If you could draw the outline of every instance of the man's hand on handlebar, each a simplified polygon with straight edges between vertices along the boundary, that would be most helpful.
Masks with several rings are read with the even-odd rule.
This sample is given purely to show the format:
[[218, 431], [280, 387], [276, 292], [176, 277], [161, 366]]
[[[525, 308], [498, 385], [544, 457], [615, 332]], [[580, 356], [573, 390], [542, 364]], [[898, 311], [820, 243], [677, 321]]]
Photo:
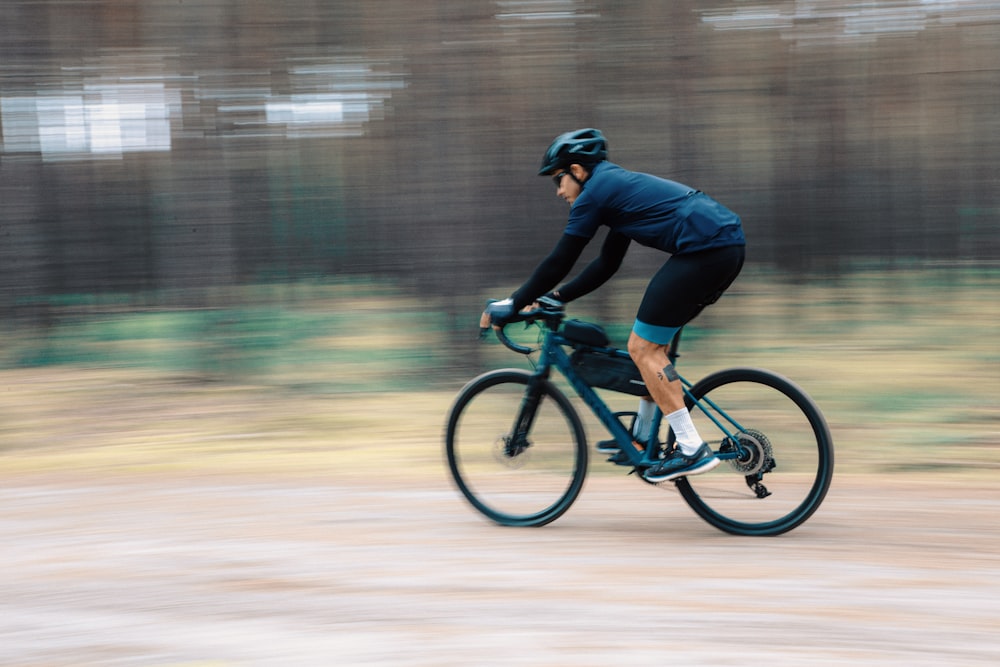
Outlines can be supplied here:
[[504, 331], [505, 326], [513, 322], [526, 322], [530, 324], [542, 319], [550, 328], [555, 329], [562, 319], [564, 312], [564, 304], [550, 295], [545, 295], [537, 299], [532, 305], [525, 308], [519, 312], [515, 312], [512, 299], [507, 299], [500, 301], [489, 301], [481, 317], [480, 324], [480, 338], [484, 338], [488, 331], [492, 328], [500, 342], [511, 350], [523, 354], [529, 354], [536, 350], [531, 347], [520, 345], [510, 340]]
[[531, 308], [538, 310], [543, 309], [548, 310], [563, 311], [565, 308], [565, 303], [551, 293], [551, 292], [538, 298]]
[[481, 329], [486, 329], [492, 326], [502, 327], [511, 321], [515, 315], [515, 313], [512, 299], [508, 298], [503, 300], [489, 302], [481, 317], [480, 326]]
[[480, 324], [481, 330], [486, 330], [491, 326], [495, 328], [501, 328], [513, 321], [521, 321], [524, 315], [528, 315], [542, 311], [560, 311], [564, 310], [564, 304], [550, 295], [545, 295], [540, 297], [529, 306], [524, 308], [520, 313], [515, 312], [512, 298], [489, 302], [481, 317]]

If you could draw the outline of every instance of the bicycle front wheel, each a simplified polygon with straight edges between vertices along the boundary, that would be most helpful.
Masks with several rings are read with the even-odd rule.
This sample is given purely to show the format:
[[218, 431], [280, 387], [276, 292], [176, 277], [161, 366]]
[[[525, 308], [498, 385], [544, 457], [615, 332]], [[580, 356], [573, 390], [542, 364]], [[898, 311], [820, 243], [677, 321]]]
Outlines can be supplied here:
[[526, 371], [513, 369], [489, 372], [473, 380], [461, 390], [450, 413], [446, 430], [445, 448], [450, 472], [461, 493], [478, 511], [499, 524], [514, 526], [540, 526], [555, 520], [569, 509], [581, 490], [586, 473], [588, 456], [583, 426], [569, 399], [547, 380], [536, 378]]
[[828, 427], [818, 407], [799, 387], [784, 377], [762, 369], [732, 368], [709, 375], [692, 387], [691, 394], [715, 421], [711, 419], [688, 398], [688, 406], [702, 437], [721, 432], [718, 424], [724, 425], [731, 435], [708, 439], [724, 462], [710, 473], [677, 479], [677, 488], [693, 510], [706, 521], [725, 532], [742, 535], [777, 535], [797, 527], [814, 513], [826, 495], [833, 475], [833, 445]]

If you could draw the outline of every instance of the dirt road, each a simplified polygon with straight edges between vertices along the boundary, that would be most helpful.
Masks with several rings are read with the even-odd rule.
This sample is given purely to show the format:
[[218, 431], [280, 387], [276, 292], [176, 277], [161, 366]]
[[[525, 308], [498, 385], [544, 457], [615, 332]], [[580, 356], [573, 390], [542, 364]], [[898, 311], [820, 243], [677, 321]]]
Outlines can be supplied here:
[[281, 476], [223, 477], [161, 474], [127, 478], [53, 476], [7, 477], [0, 492], [0, 550], [4, 573], [0, 590], [0, 664], [32, 666], [273, 665], [909, 665], [994, 665], [1000, 661], [1000, 497], [993, 484], [839, 479], [818, 514], [792, 534], [767, 540], [727, 536], [704, 524], [674, 495], [623, 478], [592, 478], [572, 511], [549, 527], [511, 530], [486, 523], [468, 509], [443, 477], [419, 484], [406, 482], [401, 470], [386, 479], [365, 482]]

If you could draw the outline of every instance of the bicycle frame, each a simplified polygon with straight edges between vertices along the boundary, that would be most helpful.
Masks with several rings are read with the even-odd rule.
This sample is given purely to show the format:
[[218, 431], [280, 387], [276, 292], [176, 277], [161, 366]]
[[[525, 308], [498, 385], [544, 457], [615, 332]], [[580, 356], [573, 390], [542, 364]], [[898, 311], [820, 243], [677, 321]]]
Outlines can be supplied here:
[[[556, 331], [548, 330], [545, 334], [534, 377], [547, 380], [550, 376], [552, 368], [556, 368], [566, 379], [575, 391], [597, 418], [609, 431], [634, 466], [650, 466], [658, 460], [659, 450], [658, 434], [664, 415], [658, 406], [655, 410], [646, 439], [647, 444], [641, 453], [633, 445], [633, 436], [593, 388], [575, 372], [564, 346], [612, 354], [619, 357], [630, 358], [626, 351], [613, 348], [588, 346], [569, 340]], [[709, 398], [695, 399], [689, 390], [694, 385], [678, 373], [686, 397], [724, 433], [727, 440], [735, 442], [733, 434], [727, 424], [738, 432], [745, 429]], [[529, 430], [537, 403], [529, 386], [514, 432], [522, 435]], [[739, 452], [735, 450], [731, 452], [715, 452], [723, 460], [736, 458]], [[680, 335], [679, 331], [671, 344], [670, 357], [673, 362], [676, 357], [676, 346]]]
[[[648, 393], [648, 386], [635, 392], [635, 367], [616, 368], [616, 361], [630, 359], [627, 351], [612, 347], [602, 329], [588, 322], [565, 322], [563, 304], [542, 296], [536, 306], [496, 325], [489, 310], [480, 321], [481, 337], [492, 329], [501, 343], [513, 352], [532, 356], [534, 372], [508, 368], [485, 372], [463, 386], [449, 414], [444, 440], [449, 469], [462, 494], [480, 513], [504, 526], [542, 526], [560, 517], [577, 498], [587, 473], [587, 436], [578, 409], [569, 398], [574, 392], [614, 438], [622, 453], [610, 461], [632, 469], [645, 483], [658, 484], [646, 475], [676, 443], [668, 427], [662, 443], [663, 411], [654, 407], [647, 433], [635, 436], [647, 444], [636, 449], [628, 412], [614, 412], [604, 399], [604, 391], [622, 390], [624, 396]], [[732, 472], [690, 479], [697, 469], [674, 479], [678, 492], [699, 517], [726, 533], [741, 535], [780, 535], [800, 525], [815, 512], [829, 488], [833, 470], [832, 437], [820, 409], [800, 387], [782, 375], [760, 368], [736, 367], [716, 371], [693, 383], [679, 376], [686, 408], [707, 418], [715, 458], [727, 461]], [[509, 339], [503, 327], [516, 321], [542, 328], [537, 344], [526, 346]], [[676, 362], [680, 331], [666, 349], [670, 362]], [[568, 392], [552, 383], [553, 368], [573, 389]], [[568, 475], [569, 485], [560, 485], [559, 477]], [[728, 411], [748, 421], [743, 426]]]

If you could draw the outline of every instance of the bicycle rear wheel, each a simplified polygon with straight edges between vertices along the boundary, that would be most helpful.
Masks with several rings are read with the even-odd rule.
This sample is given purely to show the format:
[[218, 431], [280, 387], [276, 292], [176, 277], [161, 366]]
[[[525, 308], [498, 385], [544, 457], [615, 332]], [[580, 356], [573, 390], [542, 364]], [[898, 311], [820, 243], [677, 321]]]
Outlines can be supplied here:
[[[824, 499], [832, 479], [834, 455], [831, 435], [819, 408], [800, 388], [789, 380], [766, 370], [747, 368], [732, 368], [709, 375], [692, 387], [691, 393], [733, 436], [708, 439], [724, 462], [711, 473], [677, 479], [677, 488], [693, 510], [710, 524], [726, 532], [742, 535], [777, 535], [797, 527], [814, 513]], [[702, 437], [722, 431], [688, 399], [688, 406]]]
[[479, 376], [461, 390], [450, 413], [447, 426], [445, 447], [450, 472], [461, 493], [478, 511], [499, 524], [514, 526], [540, 526], [555, 520], [569, 508], [580, 492], [586, 473], [588, 455], [583, 427], [578, 415], [565, 395], [549, 382], [521, 370], [498, 370]]

